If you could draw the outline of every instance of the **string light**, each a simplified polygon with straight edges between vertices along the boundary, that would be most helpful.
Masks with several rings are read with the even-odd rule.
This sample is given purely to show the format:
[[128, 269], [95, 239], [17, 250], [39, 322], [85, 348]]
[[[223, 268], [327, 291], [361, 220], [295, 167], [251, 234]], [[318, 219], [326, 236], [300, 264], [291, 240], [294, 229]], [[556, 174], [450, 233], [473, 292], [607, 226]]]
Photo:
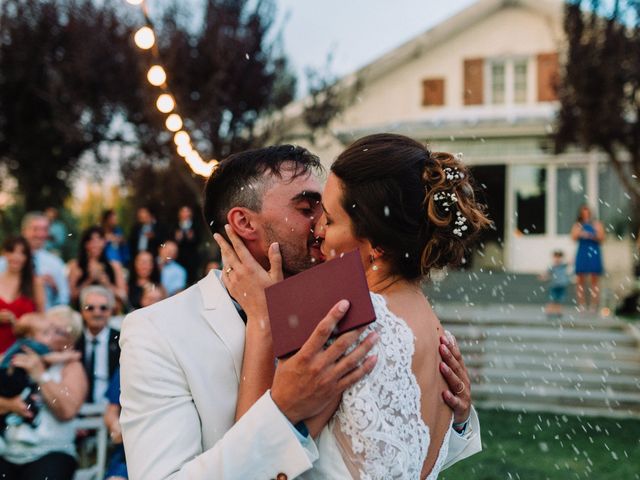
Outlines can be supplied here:
[[161, 88], [163, 92], [156, 98], [156, 106], [161, 113], [175, 112], [166, 117], [165, 125], [168, 130], [175, 133], [173, 138], [178, 155], [184, 158], [186, 163], [193, 172], [204, 177], [209, 177], [220, 163], [216, 160], [204, 161], [200, 155], [192, 146], [189, 133], [182, 129], [184, 123], [180, 115], [174, 111], [178, 109], [175, 97], [171, 95], [167, 83], [167, 74], [160, 61], [158, 48], [156, 46], [156, 39], [149, 16], [145, 0], [126, 0], [131, 5], [140, 6], [145, 19], [146, 25], [137, 30], [134, 36], [134, 42], [141, 50], [150, 50], [154, 63], [147, 72], [147, 80], [153, 86]]
[[190, 144], [182, 144], [177, 147], [177, 152], [180, 156], [185, 157], [193, 151], [193, 149]]
[[189, 134], [185, 131], [178, 131], [174, 136], [174, 143], [178, 146], [185, 144], [189, 144], [191, 140]]
[[147, 78], [150, 84], [154, 86], [162, 86], [166, 81], [166, 73], [162, 66], [158, 65], [153, 65], [149, 70], [147, 74]]
[[173, 132], [177, 132], [181, 129], [183, 125], [183, 121], [179, 115], [174, 113], [168, 116], [165, 123], [167, 129]]
[[151, 48], [155, 43], [155, 35], [152, 29], [146, 26], [141, 28], [136, 32], [134, 36], [134, 40], [136, 44], [140, 49], [147, 50]]
[[168, 94], [161, 94], [156, 101], [156, 105], [159, 111], [163, 113], [168, 113], [172, 111], [175, 107], [175, 102], [172, 96]]

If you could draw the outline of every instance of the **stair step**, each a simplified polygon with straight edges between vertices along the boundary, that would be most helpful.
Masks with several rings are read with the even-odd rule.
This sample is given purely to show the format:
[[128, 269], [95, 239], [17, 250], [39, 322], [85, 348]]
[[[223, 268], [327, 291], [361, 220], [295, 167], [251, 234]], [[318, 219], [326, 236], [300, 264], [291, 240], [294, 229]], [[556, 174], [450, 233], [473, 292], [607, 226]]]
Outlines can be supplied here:
[[486, 312], [475, 312], [461, 313], [450, 311], [441, 312], [437, 308], [433, 308], [444, 326], [461, 324], [466, 325], [485, 326], [498, 325], [529, 326], [542, 326], [558, 328], [582, 328], [594, 330], [624, 330], [626, 326], [624, 322], [618, 319], [609, 317], [585, 318], [575, 315], [566, 315], [560, 318], [547, 318], [544, 313], [540, 312], [526, 316], [516, 312], [505, 313], [504, 315], [496, 315], [494, 311]]
[[585, 373], [599, 373], [613, 375], [629, 375], [633, 376], [640, 375], [640, 363], [616, 360], [616, 361], [591, 358], [552, 358], [528, 355], [516, 356], [484, 355], [469, 355], [464, 357], [466, 366], [470, 368], [479, 368], [483, 367], [521, 370], [570, 372]]
[[572, 405], [583, 406], [605, 405], [614, 408], [624, 408], [628, 406], [635, 408], [640, 408], [640, 393], [636, 392], [615, 391], [611, 389], [600, 390], [596, 389], [588, 390], [577, 390], [573, 388], [567, 388], [537, 385], [526, 387], [515, 385], [474, 384], [473, 393], [474, 398], [483, 399], [494, 398], [511, 399], [549, 403], [568, 403]]
[[576, 416], [601, 417], [619, 418], [623, 419], [630, 418], [640, 419], [640, 407], [636, 406], [632, 406], [625, 408], [614, 408], [606, 406], [594, 407], [568, 405], [564, 404], [550, 404], [521, 401], [511, 401], [499, 399], [474, 399], [474, 405], [482, 408], [491, 409], [495, 409], [525, 413], [536, 412], [540, 412], [556, 414], [564, 414]]
[[529, 345], [491, 341], [462, 340], [458, 339], [460, 348], [465, 358], [470, 355], [487, 355], [516, 356], [520, 355], [539, 356], [554, 358], [564, 357], [570, 359], [582, 358], [586, 355], [590, 358], [617, 360], [640, 363], [640, 351], [634, 348], [626, 347], [618, 347], [595, 345], [581, 345], [554, 343], [538, 344]]
[[464, 338], [500, 340], [511, 342], [525, 342], [529, 344], [533, 342], [554, 342], [558, 341], [583, 344], [588, 343], [594, 343], [605, 345], [636, 347], [638, 342], [635, 338], [622, 331], [608, 331], [577, 329], [563, 329], [544, 327], [525, 327], [499, 326], [481, 327], [470, 325], [468, 326], [458, 326], [448, 329], [459, 339]]
[[495, 368], [471, 368], [469, 372], [473, 386], [482, 384], [501, 385], [547, 385], [567, 388], [596, 389], [605, 389], [610, 388], [615, 390], [636, 392], [640, 394], [640, 376], [624, 375], [607, 375], [599, 373], [589, 373], [541, 371], [533, 371], [527, 370], [517, 371]]

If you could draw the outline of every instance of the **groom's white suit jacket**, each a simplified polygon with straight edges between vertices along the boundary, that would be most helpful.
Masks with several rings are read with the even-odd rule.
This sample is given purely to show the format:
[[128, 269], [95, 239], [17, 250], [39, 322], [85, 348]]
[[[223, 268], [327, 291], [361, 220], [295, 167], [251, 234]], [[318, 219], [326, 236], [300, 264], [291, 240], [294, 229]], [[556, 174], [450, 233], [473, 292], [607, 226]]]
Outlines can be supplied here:
[[[129, 473], [131, 480], [187, 479], [191, 480], [238, 479], [273, 479], [281, 472], [291, 479], [309, 469], [319, 455], [313, 440], [301, 442], [288, 421], [273, 402], [268, 392], [234, 425], [234, 416], [243, 357], [245, 326], [225, 289], [213, 271], [208, 276], [192, 287], [164, 301], [132, 313], [125, 318], [121, 332], [121, 423]], [[452, 433], [447, 466], [481, 450], [478, 420], [474, 410], [471, 421], [472, 432], [464, 437]]]

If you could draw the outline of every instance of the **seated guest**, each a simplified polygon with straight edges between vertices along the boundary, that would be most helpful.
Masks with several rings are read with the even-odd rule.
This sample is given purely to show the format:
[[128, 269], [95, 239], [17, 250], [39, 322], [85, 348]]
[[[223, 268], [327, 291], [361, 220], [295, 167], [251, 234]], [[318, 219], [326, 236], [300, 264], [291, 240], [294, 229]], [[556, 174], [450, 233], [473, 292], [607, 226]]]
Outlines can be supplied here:
[[117, 299], [126, 300], [127, 290], [123, 269], [119, 262], [107, 259], [105, 248], [106, 244], [104, 232], [100, 227], [94, 226], [84, 231], [81, 237], [79, 248], [78, 260], [72, 260], [69, 264], [69, 283], [71, 294], [71, 299], [74, 305], [77, 305], [80, 292], [83, 288], [92, 285], [100, 285], [110, 290]]
[[[45, 309], [57, 305], [65, 305], [69, 303], [69, 292], [64, 263], [59, 257], [45, 250], [45, 244], [49, 237], [49, 219], [40, 212], [31, 212], [26, 214], [22, 222], [22, 235], [26, 240], [31, 251], [35, 272], [42, 280], [45, 290]], [[7, 271], [7, 260], [0, 256], [0, 272]]]
[[108, 386], [109, 381], [119, 364], [120, 349], [118, 343], [120, 331], [109, 328], [108, 324], [115, 305], [114, 297], [111, 291], [101, 286], [90, 286], [83, 289], [80, 296], [81, 313], [84, 324], [83, 332], [76, 344], [76, 349], [81, 353], [82, 359], [89, 382], [89, 387], [86, 401], [92, 403], [102, 402]]
[[144, 290], [152, 286], [161, 287], [160, 271], [153, 255], [148, 252], [142, 251], [135, 256], [132, 269], [130, 273], [129, 282], [129, 307], [132, 309], [137, 309], [141, 307], [141, 300]]
[[[38, 354], [48, 367], [56, 363], [63, 363], [80, 360], [78, 352], [72, 350], [61, 352], [52, 351], [54, 330], [53, 325], [49, 318], [41, 313], [29, 313], [24, 315], [14, 330], [18, 339], [5, 353], [0, 362], [0, 397], [11, 398], [19, 395], [24, 399], [33, 415], [37, 416], [37, 404], [31, 400], [38, 390], [38, 386], [31, 379], [25, 369], [15, 367], [12, 362], [16, 355], [30, 350]], [[4, 434], [6, 424], [4, 415], [0, 415], [0, 436]], [[12, 418], [14, 426], [23, 422], [22, 417], [14, 414]], [[29, 418], [26, 423], [33, 424]]]
[[186, 287], [187, 279], [187, 272], [184, 267], [177, 263], [176, 259], [178, 252], [178, 248], [177, 243], [171, 240], [167, 240], [160, 248], [160, 254], [158, 258], [158, 262], [161, 272], [161, 283], [165, 290], [168, 296], [170, 296], [182, 290]]
[[[39, 385], [39, 394], [29, 400], [37, 403], [37, 416], [28, 408], [25, 400], [18, 396], [8, 399], [0, 397], [0, 414], [15, 414], [27, 419], [32, 419], [33, 426], [24, 423], [8, 426], [3, 439], [5, 445], [0, 445], [0, 478], [28, 480], [42, 479], [71, 480], [77, 467], [75, 443], [75, 426], [71, 421], [79, 412], [87, 393], [87, 380], [81, 363], [77, 360], [54, 364], [48, 367], [39, 355], [29, 350], [15, 355], [12, 363], [14, 367], [24, 369], [32, 380]], [[51, 343], [51, 350], [55, 352], [63, 352], [71, 350], [81, 331], [81, 322], [78, 314], [67, 307], [60, 306], [46, 313], [53, 326]]]
[[0, 275], [0, 355], [16, 340], [13, 328], [22, 315], [31, 312], [44, 310], [45, 298], [44, 283], [34, 274], [33, 259], [29, 245], [24, 237], [9, 237], [3, 243], [1, 251], [1, 258], [5, 264], [5, 269]]

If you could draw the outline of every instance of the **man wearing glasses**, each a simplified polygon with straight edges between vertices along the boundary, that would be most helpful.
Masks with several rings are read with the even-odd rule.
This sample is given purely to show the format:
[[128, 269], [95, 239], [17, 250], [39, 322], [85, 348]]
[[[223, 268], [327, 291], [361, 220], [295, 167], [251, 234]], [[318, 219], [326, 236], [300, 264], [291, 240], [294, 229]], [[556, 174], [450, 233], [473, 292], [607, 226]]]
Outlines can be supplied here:
[[84, 326], [84, 330], [76, 345], [76, 349], [81, 353], [83, 362], [89, 383], [87, 402], [92, 403], [101, 403], [105, 401], [105, 395], [110, 379], [119, 365], [120, 348], [118, 342], [120, 332], [107, 326], [115, 305], [115, 300], [111, 291], [101, 286], [88, 286], [80, 292], [80, 305]]

